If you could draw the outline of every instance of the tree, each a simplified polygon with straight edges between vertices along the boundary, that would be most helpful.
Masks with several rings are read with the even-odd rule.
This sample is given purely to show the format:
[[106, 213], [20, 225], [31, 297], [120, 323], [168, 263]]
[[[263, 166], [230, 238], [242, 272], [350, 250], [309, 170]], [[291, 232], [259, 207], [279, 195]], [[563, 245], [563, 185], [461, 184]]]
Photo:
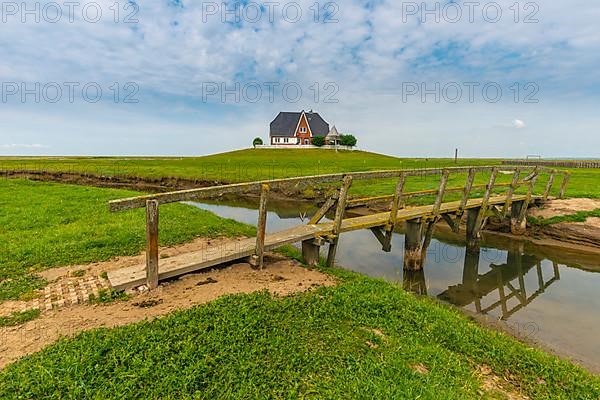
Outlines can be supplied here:
[[322, 136], [314, 136], [312, 139], [312, 144], [318, 147], [320, 147], [324, 145], [325, 143], [325, 138]]
[[257, 145], [263, 145], [263, 141], [260, 137], [256, 137], [256, 139], [255, 137], [252, 143], [254, 148], [256, 148]]
[[340, 143], [341, 145], [353, 147], [356, 146], [357, 142], [357, 141], [356, 137], [350, 134], [344, 134], [340, 135]]

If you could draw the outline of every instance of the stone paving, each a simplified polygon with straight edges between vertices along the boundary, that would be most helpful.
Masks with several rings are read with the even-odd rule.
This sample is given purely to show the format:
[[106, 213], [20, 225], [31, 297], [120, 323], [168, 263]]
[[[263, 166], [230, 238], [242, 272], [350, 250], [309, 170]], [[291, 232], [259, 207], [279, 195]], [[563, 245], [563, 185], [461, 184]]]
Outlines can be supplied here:
[[70, 305], [83, 304], [88, 302], [91, 295], [98, 296], [100, 290], [110, 288], [109, 282], [101, 277], [85, 277], [81, 278], [71, 278], [50, 284], [40, 291], [41, 296], [36, 299], [26, 302], [23, 306], [23, 311], [34, 309], [45, 311]]

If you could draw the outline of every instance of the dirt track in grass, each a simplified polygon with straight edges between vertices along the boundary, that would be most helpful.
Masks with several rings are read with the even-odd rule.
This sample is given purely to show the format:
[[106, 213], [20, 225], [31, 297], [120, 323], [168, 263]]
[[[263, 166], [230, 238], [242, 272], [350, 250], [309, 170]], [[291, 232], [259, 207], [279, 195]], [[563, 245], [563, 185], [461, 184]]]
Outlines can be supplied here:
[[[24, 356], [39, 351], [62, 337], [75, 335], [83, 331], [95, 328], [120, 326], [163, 316], [173, 311], [209, 302], [225, 295], [267, 290], [274, 294], [284, 296], [322, 286], [330, 286], [336, 284], [333, 278], [318, 271], [305, 268], [298, 262], [276, 254], [269, 253], [266, 257], [264, 270], [256, 270], [246, 263], [238, 263], [222, 268], [184, 276], [179, 279], [164, 283], [152, 292], [136, 290], [131, 290], [129, 300], [103, 304], [90, 304], [86, 303], [56, 308], [42, 312], [39, 318], [19, 326], [0, 328], [0, 369]], [[44, 277], [54, 284], [73, 278], [73, 272], [84, 270], [86, 276], [96, 276], [108, 270], [138, 264], [144, 260], [144, 254], [133, 257], [122, 257], [114, 261], [53, 269], [43, 272]], [[198, 239], [193, 242], [172, 248], [161, 249], [161, 255], [170, 256], [198, 248], [207, 242], [203, 239]], [[22, 304], [16, 302], [8, 302], [0, 305], [0, 315], [24, 308]]]

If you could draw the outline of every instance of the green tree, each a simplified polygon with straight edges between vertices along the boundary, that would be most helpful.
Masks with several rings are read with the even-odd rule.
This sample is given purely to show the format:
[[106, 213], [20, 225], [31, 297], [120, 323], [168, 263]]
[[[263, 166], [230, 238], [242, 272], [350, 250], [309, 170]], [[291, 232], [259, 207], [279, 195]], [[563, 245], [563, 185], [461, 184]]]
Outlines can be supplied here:
[[357, 143], [357, 140], [355, 136], [350, 134], [343, 134], [341, 135], [340, 136], [340, 144], [346, 146], [354, 147]]
[[318, 147], [320, 147], [324, 145], [325, 143], [325, 138], [322, 136], [314, 136], [312, 139], [312, 144]]
[[259, 137], [255, 137], [257, 138], [254, 138], [252, 143], [254, 148], [256, 148], [257, 145], [263, 145], [263, 140]]

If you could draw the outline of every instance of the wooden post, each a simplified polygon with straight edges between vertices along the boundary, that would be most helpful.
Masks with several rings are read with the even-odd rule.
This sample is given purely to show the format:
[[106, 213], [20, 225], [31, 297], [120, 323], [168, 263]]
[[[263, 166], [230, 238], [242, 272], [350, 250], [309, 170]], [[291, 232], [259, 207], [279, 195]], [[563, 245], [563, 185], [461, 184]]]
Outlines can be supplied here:
[[527, 213], [534, 191], [538, 175], [537, 174], [533, 174], [529, 182], [528, 191], [526, 197], [520, 209], [520, 213], [517, 220], [517, 226], [520, 226], [526, 224], [526, 219]]
[[478, 252], [480, 247], [479, 240], [480, 242], [480, 235], [479, 231], [476, 227], [477, 220], [480, 213], [480, 208], [472, 208], [467, 211], [467, 251]]
[[476, 170], [472, 168], [469, 171], [469, 172], [463, 193], [463, 194], [459, 207], [457, 214], [460, 218], [464, 212], [464, 209], [467, 203], [473, 184], [476, 172]]
[[570, 174], [569, 173], [565, 173], [563, 177], [563, 181], [561, 185], [560, 191], [558, 197], [559, 199], [563, 199], [565, 194], [566, 188], [570, 178]]
[[511, 233], [514, 235], [524, 235], [526, 228], [526, 219], [520, 220], [521, 211], [524, 206], [524, 201], [514, 202], [511, 206]]
[[505, 215], [508, 213], [510, 207], [512, 202], [512, 198], [516, 189], [517, 189], [518, 183], [520, 178], [521, 170], [520, 168], [517, 168], [514, 173], [512, 181], [506, 196], [506, 200], [504, 206], [502, 210], [502, 214]]
[[319, 261], [320, 256], [320, 252], [321, 238], [317, 238], [313, 239], [309, 239], [302, 241], [302, 254], [303, 260], [306, 265], [313, 266], [317, 265]]
[[425, 266], [426, 257], [429, 245], [430, 245], [434, 229], [438, 220], [439, 219], [435, 218], [427, 223], [427, 227], [425, 231], [424, 238], [420, 248], [421, 254], [421, 267]]
[[494, 186], [498, 171], [498, 168], [493, 168], [484, 196], [482, 200], [482, 203], [477, 216], [474, 227], [473, 226], [474, 232], [474, 236], [479, 237], [479, 232], [482, 228], [485, 215], [487, 211], [490, 196]]
[[333, 237], [329, 245], [328, 251], [327, 264], [328, 268], [334, 266], [340, 230], [345, 213], [348, 192], [352, 183], [352, 176], [346, 175], [344, 178], [339, 194], [335, 218], [332, 231]]
[[146, 205], [146, 235], [147, 239], [146, 256], [146, 283], [150, 291], [158, 287], [158, 270], [159, 250], [158, 246], [159, 232], [159, 202], [156, 200], [147, 200]]
[[253, 264], [261, 270], [264, 266], [264, 248], [266, 232], [267, 212], [267, 204], [269, 188], [268, 184], [261, 184], [261, 193], [259, 203], [259, 215], [257, 229], [257, 233], [255, 255]]
[[543, 197], [543, 200], [546, 202], [549, 196], [555, 179], [555, 175], [554, 172], [552, 172], [549, 177], [549, 179], [547, 183]]
[[396, 224], [398, 211], [400, 208], [402, 201], [404, 186], [405, 186], [406, 176], [402, 173], [401, 173], [398, 180], [395, 191], [391, 209], [388, 223], [386, 229], [385, 241], [383, 245], [383, 250], [387, 252], [391, 252], [391, 243], [394, 229]]
[[433, 211], [434, 218], [437, 218], [439, 214], [440, 209], [444, 196], [449, 176], [449, 171], [445, 169], [443, 172], [438, 191], [438, 194], [436, 200], [434, 204]]
[[420, 219], [406, 220], [405, 239], [404, 264], [404, 270], [421, 270], [422, 268], [421, 248], [422, 230], [422, 223]]

